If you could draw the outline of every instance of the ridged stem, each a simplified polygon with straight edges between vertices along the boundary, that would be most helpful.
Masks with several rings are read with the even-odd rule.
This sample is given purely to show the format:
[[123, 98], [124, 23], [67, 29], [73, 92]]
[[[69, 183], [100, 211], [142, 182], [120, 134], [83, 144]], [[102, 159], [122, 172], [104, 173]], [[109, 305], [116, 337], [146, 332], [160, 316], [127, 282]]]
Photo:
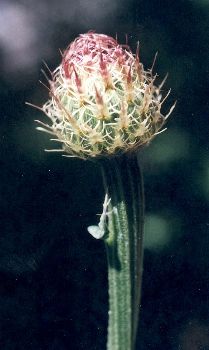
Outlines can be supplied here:
[[143, 254], [143, 221], [144, 203], [142, 177], [138, 162], [136, 157], [124, 156], [106, 160], [102, 162], [102, 170], [105, 190], [111, 200], [108, 209], [108, 232], [104, 239], [106, 247], [108, 262], [109, 304], [108, 336], [107, 345], [107, 350], [133, 350], [135, 346], [140, 300]]

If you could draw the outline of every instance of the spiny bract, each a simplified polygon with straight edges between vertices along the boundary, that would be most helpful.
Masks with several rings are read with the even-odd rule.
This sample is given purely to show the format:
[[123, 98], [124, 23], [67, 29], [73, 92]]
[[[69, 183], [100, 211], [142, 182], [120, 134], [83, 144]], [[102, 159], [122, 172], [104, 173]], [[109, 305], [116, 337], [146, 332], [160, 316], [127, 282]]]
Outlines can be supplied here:
[[90, 32], [81, 35], [72, 42], [64, 53], [60, 66], [51, 74], [50, 87], [50, 100], [41, 108], [51, 121], [50, 126], [39, 121], [41, 125], [38, 129], [55, 135], [57, 141], [62, 142], [62, 150], [70, 156], [74, 156], [85, 159], [92, 157], [108, 156], [138, 149], [140, 145], [148, 143], [161, 129], [168, 115], [164, 117], [161, 113], [162, 97], [160, 92], [162, 85], [158, 87], [154, 86], [155, 75], [153, 78], [152, 69], [145, 71], [139, 60], [138, 48], [136, 54], [132, 54], [128, 45], [119, 45], [117, 40], [106, 35]]

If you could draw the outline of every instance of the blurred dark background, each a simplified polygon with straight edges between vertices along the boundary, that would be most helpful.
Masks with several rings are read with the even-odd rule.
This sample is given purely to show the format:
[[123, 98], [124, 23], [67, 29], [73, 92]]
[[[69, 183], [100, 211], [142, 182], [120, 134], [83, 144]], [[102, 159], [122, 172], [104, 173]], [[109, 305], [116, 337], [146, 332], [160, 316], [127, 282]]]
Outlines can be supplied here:
[[113, 36], [117, 33], [120, 42], [125, 43], [125, 34], [128, 34], [130, 46], [135, 50], [136, 42], [140, 41], [140, 57], [146, 68], [151, 66], [155, 52], [159, 53], [155, 68], [161, 78], [169, 71], [165, 91], [171, 87], [172, 92], [164, 108], [165, 112], [177, 98], [177, 105], [168, 123], [168, 130], [156, 138], [149, 147], [141, 151], [141, 162], [143, 167], [146, 199], [145, 253], [141, 312], [137, 346], [137, 350], [153, 349], [184, 350], [209, 350], [209, 0], [152, 0], [148, 1], [114, 0], [61, 0], [57, 1], [37, 0], [0, 0], [0, 59], [1, 65], [0, 88], [0, 262], [0, 350], [30, 350], [105, 349], [108, 305], [107, 292], [106, 259], [103, 243], [95, 240], [87, 233], [86, 226], [97, 223], [96, 213], [100, 213], [104, 195], [100, 175], [95, 165], [80, 160], [63, 158], [59, 155], [45, 153], [43, 149], [51, 146], [48, 136], [36, 131], [34, 119], [42, 119], [41, 113], [25, 105], [25, 100], [41, 106], [47, 100], [47, 92], [37, 81], [44, 78], [40, 72], [45, 60], [52, 71], [60, 62], [59, 49], [63, 50], [77, 35], [91, 29]]

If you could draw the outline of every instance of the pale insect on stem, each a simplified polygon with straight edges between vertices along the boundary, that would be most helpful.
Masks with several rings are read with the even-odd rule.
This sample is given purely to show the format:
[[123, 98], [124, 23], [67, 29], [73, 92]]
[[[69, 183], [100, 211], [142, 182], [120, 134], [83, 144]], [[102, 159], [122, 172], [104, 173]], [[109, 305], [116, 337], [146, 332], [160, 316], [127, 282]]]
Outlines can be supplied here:
[[108, 216], [112, 213], [112, 211], [108, 212], [108, 205], [110, 204], [111, 200], [111, 198], [109, 198], [107, 192], [105, 195], [103, 206], [103, 211], [100, 217], [100, 219], [98, 225], [92, 225], [87, 227], [88, 232], [95, 238], [98, 239], [102, 239], [104, 236], [106, 232], [107, 226], [107, 220]]

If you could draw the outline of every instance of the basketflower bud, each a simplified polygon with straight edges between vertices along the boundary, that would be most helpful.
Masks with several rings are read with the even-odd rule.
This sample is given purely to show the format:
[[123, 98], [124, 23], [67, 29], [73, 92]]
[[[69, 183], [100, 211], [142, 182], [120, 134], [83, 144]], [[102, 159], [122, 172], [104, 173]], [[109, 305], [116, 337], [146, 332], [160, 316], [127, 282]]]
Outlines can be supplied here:
[[[120, 45], [117, 40], [109, 36], [92, 32], [81, 35], [72, 42], [63, 54], [62, 61], [55, 71], [51, 73], [52, 77], [49, 81], [50, 99], [41, 108], [51, 121], [50, 126], [39, 121], [41, 125], [38, 129], [55, 135], [57, 141], [62, 142], [62, 150], [70, 156], [74, 156], [85, 159], [94, 157], [109, 156], [138, 149], [142, 145], [147, 144], [162, 128], [168, 115], [164, 116], [161, 113], [161, 107], [165, 97], [162, 101], [161, 90], [162, 84], [158, 88], [154, 83], [156, 76], [153, 77], [152, 69], [145, 71], [139, 59], [139, 53], [133, 54], [127, 45]], [[173, 106], [168, 114], [172, 112]]]

